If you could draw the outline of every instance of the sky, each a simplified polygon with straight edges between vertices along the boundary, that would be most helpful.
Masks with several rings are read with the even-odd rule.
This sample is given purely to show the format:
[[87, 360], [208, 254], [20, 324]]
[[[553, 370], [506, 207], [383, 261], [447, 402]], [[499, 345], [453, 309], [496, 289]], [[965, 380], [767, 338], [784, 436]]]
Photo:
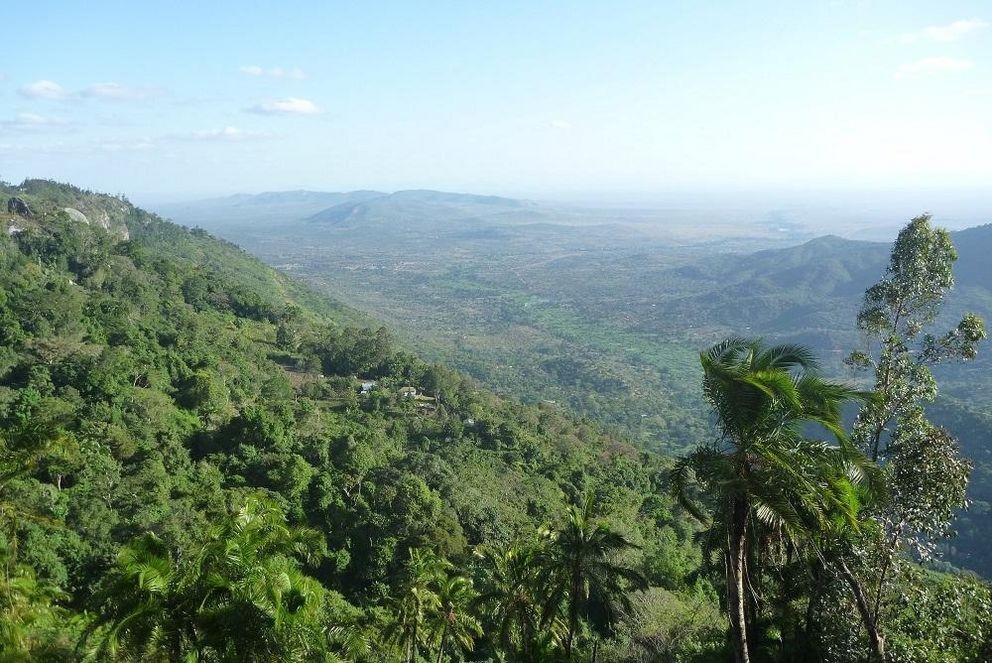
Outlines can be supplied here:
[[46, 177], [136, 198], [178, 199], [231, 193], [302, 188], [327, 190], [429, 188], [538, 197], [645, 196], [662, 193], [779, 190], [992, 190], [992, 3], [955, 1], [639, 2], [373, 2], [82, 2], [33, 0], [6, 5], [0, 63], [0, 178]]

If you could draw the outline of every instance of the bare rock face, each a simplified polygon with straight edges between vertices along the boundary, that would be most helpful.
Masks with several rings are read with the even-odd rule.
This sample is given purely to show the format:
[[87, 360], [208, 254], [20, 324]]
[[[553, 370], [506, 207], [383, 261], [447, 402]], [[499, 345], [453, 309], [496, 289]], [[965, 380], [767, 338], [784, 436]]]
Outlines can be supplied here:
[[7, 203], [7, 213], [16, 214], [25, 217], [31, 217], [32, 213], [25, 201], [18, 197], [11, 197]]
[[72, 221], [89, 225], [92, 223], [99, 227], [116, 234], [121, 240], [129, 240], [129, 232], [126, 226], [122, 223], [113, 224], [110, 215], [105, 211], [100, 212], [92, 221], [87, 215], [76, 209], [71, 207], [67, 207], [62, 210], [68, 217]]
[[68, 207], [62, 209], [71, 220], [78, 223], [89, 224], [89, 220], [85, 214], [74, 208]]

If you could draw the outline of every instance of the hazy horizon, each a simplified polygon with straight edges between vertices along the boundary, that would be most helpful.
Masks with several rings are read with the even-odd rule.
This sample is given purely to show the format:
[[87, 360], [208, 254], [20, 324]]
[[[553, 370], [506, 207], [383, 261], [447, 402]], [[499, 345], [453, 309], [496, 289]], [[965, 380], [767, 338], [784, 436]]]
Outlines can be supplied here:
[[[891, 241], [908, 220], [924, 213], [932, 214], [936, 223], [950, 230], [960, 230], [992, 223], [992, 197], [983, 189], [881, 191], [877, 190], [753, 190], [638, 192], [599, 194], [591, 192], [529, 197], [503, 191], [449, 191], [444, 193], [502, 196], [532, 204], [534, 223], [548, 223], [550, 212], [559, 224], [602, 222], [631, 226], [656, 225], [661, 228], [696, 215], [714, 227], [734, 223], [767, 225], [782, 222], [808, 237], [834, 235], [868, 241]], [[296, 188], [279, 191], [236, 192], [218, 196], [194, 196], [162, 197], [128, 196], [132, 202], [185, 224], [201, 225], [209, 230], [229, 230], [227, 222], [244, 229], [256, 223], [278, 222], [291, 225], [304, 223], [307, 216], [327, 207], [303, 196], [292, 202], [292, 195], [298, 193], [343, 194], [342, 190]], [[287, 198], [272, 209], [270, 200], [263, 200], [253, 219], [249, 201], [228, 202], [232, 198], [260, 195], [284, 194]], [[230, 220], [217, 225], [216, 215], [225, 209], [238, 215], [239, 221]], [[379, 191], [387, 196], [394, 191]]]

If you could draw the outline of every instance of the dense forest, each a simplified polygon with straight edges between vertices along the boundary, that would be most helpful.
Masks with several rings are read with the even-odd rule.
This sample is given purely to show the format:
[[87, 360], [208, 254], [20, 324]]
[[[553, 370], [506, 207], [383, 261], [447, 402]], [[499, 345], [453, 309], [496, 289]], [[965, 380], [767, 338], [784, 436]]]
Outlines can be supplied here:
[[[325, 661], [975, 661], [992, 659], [992, 591], [984, 580], [941, 564], [972, 471], [951, 434], [927, 418], [926, 407], [937, 396], [936, 365], [973, 360], [986, 333], [981, 319], [967, 314], [948, 329], [934, 324], [952, 283], [955, 252], [948, 235], [920, 216], [905, 228], [852, 325], [873, 342], [848, 358], [872, 389], [862, 391], [824, 378], [815, 357], [803, 347], [732, 337], [701, 353], [698, 364], [699, 412], [711, 412], [708, 442], [677, 458], [636, 448], [598, 425], [548, 404], [529, 406], [492, 394], [458, 373], [407, 353], [364, 314], [319, 296], [206, 232], [171, 224], [120, 199], [42, 180], [0, 187], [0, 449], [0, 657], [4, 660]], [[859, 411], [852, 426], [842, 414]]]

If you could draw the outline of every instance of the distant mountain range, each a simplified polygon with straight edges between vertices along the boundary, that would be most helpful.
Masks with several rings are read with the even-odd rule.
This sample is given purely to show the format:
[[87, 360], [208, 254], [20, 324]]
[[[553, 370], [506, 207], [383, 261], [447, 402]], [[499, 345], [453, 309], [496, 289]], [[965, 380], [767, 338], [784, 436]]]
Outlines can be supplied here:
[[501, 236], [500, 228], [544, 225], [545, 229], [584, 228], [612, 229], [606, 234], [609, 241], [620, 232], [641, 234], [644, 238], [679, 244], [697, 244], [714, 238], [742, 240], [738, 251], [794, 243], [815, 236], [812, 231], [788, 214], [777, 212], [751, 212], [729, 209], [707, 211], [692, 209], [588, 208], [496, 196], [417, 189], [390, 193], [368, 190], [333, 192], [298, 190], [236, 195], [155, 206], [156, 212], [184, 224], [219, 231], [243, 231], [260, 223], [282, 227], [303, 223], [344, 228], [380, 225], [401, 232], [440, 234], [454, 231], [481, 238]]
[[[683, 265], [647, 270], [628, 282], [628, 288], [611, 294], [623, 302], [643, 302], [632, 314], [638, 329], [649, 334], [662, 330], [678, 335], [687, 335], [708, 341], [730, 333], [758, 334], [811, 345], [828, 357], [841, 358], [859, 341], [853, 324], [865, 290], [883, 275], [889, 261], [889, 244], [851, 240], [826, 235], [792, 247], [771, 249], [743, 255], [721, 254], [702, 256]], [[946, 304], [941, 324], [953, 324], [962, 313], [973, 310], [992, 320], [992, 268], [988, 265], [992, 249], [992, 224], [950, 233], [960, 256], [955, 267], [956, 286]]]
[[444, 192], [429, 190], [405, 190], [389, 194], [373, 195], [362, 197], [346, 194], [350, 199], [329, 207], [307, 218], [308, 222], [338, 224], [352, 222], [368, 222], [374, 220], [408, 222], [414, 221], [459, 220], [482, 218], [526, 209], [533, 213], [538, 211], [536, 205], [509, 198]]

